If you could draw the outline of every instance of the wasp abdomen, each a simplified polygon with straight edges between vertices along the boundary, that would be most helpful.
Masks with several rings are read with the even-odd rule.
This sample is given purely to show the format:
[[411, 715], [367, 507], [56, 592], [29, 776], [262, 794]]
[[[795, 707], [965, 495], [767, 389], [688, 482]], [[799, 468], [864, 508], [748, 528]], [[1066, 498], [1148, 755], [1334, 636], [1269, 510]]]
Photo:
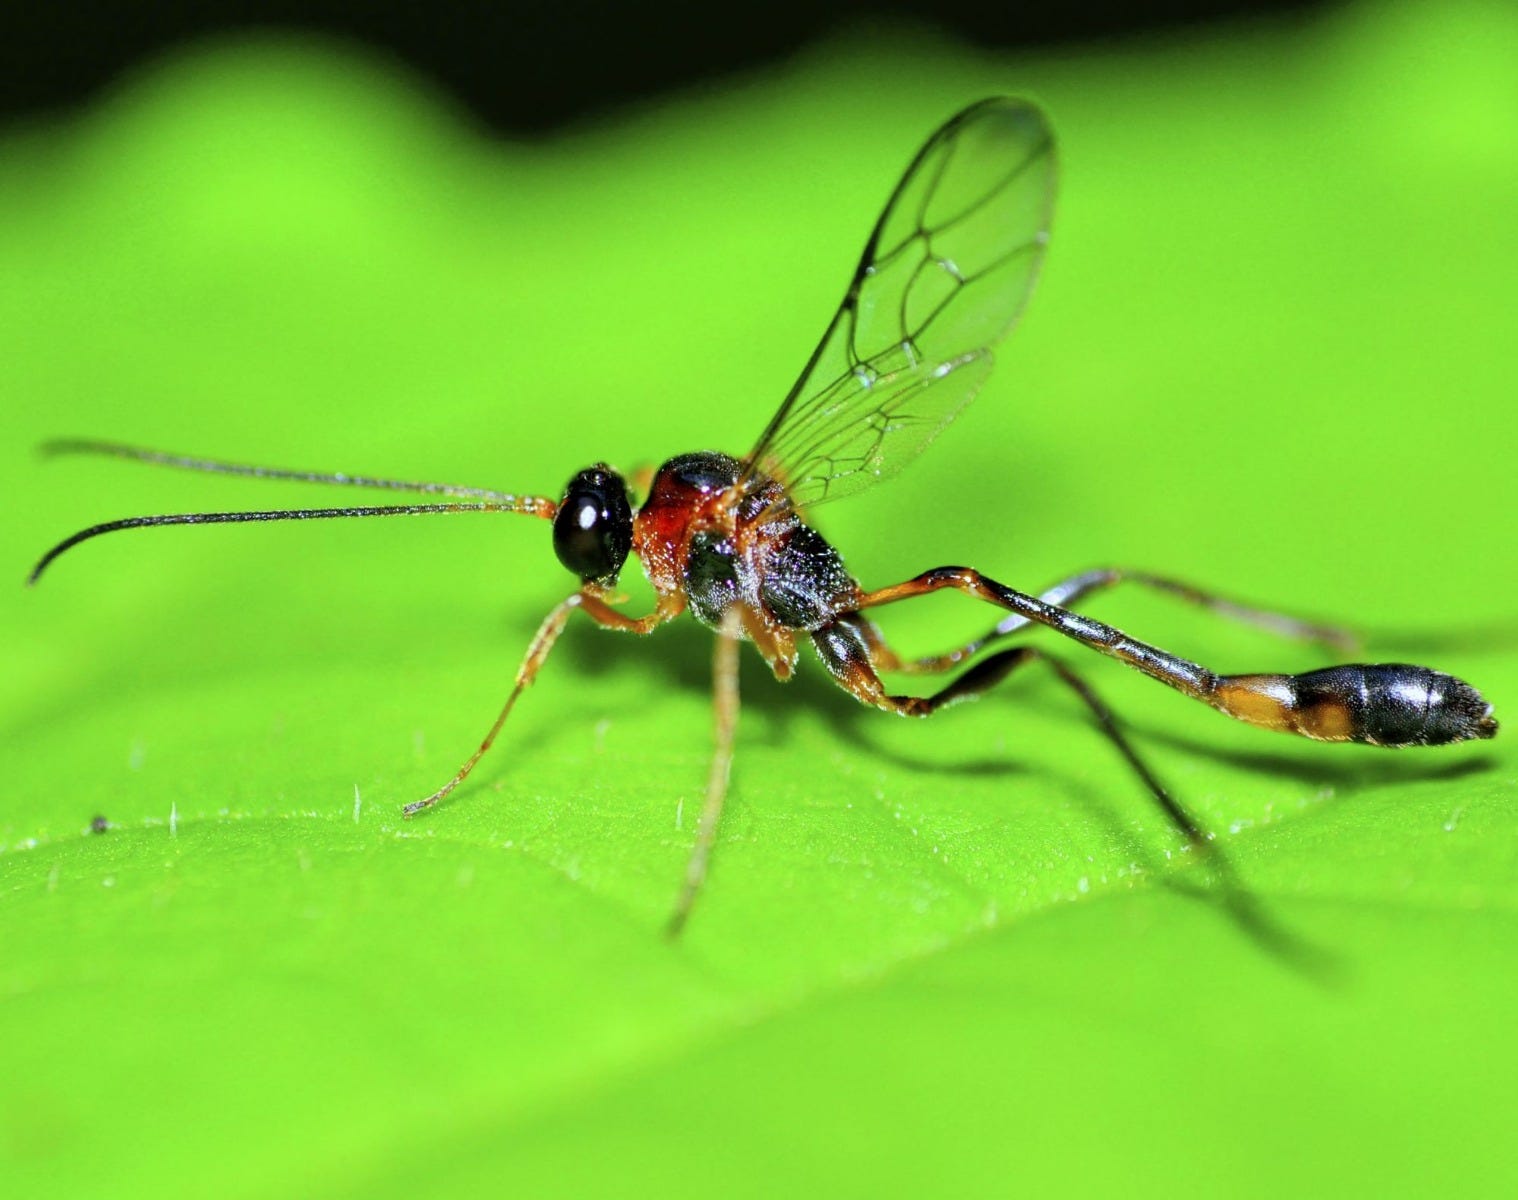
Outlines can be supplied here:
[[1350, 741], [1388, 747], [1436, 745], [1494, 736], [1498, 728], [1492, 709], [1476, 689], [1458, 678], [1420, 666], [1407, 664], [1349, 664], [1296, 675], [1242, 675], [1219, 678], [1212, 698], [1217, 708], [1248, 723], [1327, 741]]

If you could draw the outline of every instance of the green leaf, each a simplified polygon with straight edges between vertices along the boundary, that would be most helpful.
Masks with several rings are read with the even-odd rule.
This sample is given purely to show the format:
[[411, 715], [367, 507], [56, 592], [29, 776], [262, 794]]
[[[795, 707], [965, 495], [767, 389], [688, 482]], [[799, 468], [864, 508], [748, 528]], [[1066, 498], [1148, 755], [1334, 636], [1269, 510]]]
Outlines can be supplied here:
[[[1067, 693], [1035, 673], [927, 722], [896, 722], [853, 704], [810, 661], [782, 687], [746, 652], [738, 756], [710, 882], [681, 941], [660, 937], [690, 845], [710, 750], [709, 635], [689, 621], [636, 640], [573, 624], [488, 759], [448, 804], [412, 823], [398, 809], [446, 780], [495, 715], [537, 621], [571, 587], [539, 522], [489, 516], [130, 532], [70, 552], [33, 591], [18, 583], [45, 547], [88, 523], [136, 513], [333, 503], [333, 492], [29, 454], [46, 437], [82, 434], [243, 461], [445, 480], [549, 494], [595, 459], [631, 467], [695, 448], [746, 449], [829, 318], [877, 208], [922, 137], [968, 99], [1004, 89], [1036, 93], [1059, 128], [1065, 177], [1045, 282], [982, 397], [899, 482], [818, 516], [868, 587], [960, 561], [1027, 588], [1097, 564], [1135, 565], [1369, 631], [1368, 661], [1422, 660], [1471, 680], [1508, 716], [1517, 697], [1511, 320], [1518, 171], [1507, 75], [1517, 30], [1510, 12], [1473, 4], [1356, 11], [1319, 26], [1017, 63], [853, 35], [770, 81], [649, 110], [535, 146], [487, 144], [423, 86], [341, 48], [276, 42], [213, 46], [153, 68], [83, 117], [7, 136], [0, 164], [0, 374], [6, 455], [0, 553], [19, 585], [0, 596], [3, 954], [0, 964], [0, 1174], [9, 1195], [464, 1193], [508, 1178], [519, 1193], [882, 1194], [1155, 1188], [1255, 1194], [1508, 1191], [1518, 890], [1512, 739], [1420, 753], [1311, 745], [1236, 726], [1113, 664], [1066, 649], [1281, 926], [1335, 958], [1331, 981], [1295, 969], [1249, 937]], [[1322, 654], [1122, 589], [1089, 611], [1220, 670], [1308, 669]], [[995, 619], [961, 597], [936, 597], [886, 612], [887, 632], [911, 653], [950, 647]]]

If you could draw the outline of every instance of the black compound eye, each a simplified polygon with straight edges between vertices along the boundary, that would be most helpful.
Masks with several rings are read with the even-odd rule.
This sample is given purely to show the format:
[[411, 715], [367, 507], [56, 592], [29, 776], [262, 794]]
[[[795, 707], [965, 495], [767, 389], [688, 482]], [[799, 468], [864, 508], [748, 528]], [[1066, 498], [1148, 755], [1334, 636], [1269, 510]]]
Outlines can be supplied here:
[[585, 582], [609, 584], [615, 581], [631, 548], [632, 516], [625, 485], [619, 474], [602, 465], [579, 472], [569, 483], [553, 525], [554, 549], [561, 563]]

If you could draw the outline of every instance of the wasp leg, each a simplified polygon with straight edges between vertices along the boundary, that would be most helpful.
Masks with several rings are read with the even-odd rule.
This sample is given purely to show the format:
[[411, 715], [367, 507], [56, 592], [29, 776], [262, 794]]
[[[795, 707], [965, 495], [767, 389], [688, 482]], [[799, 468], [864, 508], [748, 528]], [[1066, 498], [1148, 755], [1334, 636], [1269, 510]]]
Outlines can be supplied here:
[[[1352, 631], [1338, 626], [1322, 624], [1244, 604], [1172, 578], [1119, 568], [1098, 568], [1077, 574], [1041, 592], [1038, 599], [1049, 605], [1066, 608], [1094, 592], [1122, 583], [1133, 583], [1174, 596], [1190, 604], [1210, 610], [1222, 616], [1291, 639], [1321, 643], [1342, 652], [1351, 652], [1359, 646], [1359, 639]], [[981, 645], [1028, 627], [1029, 618], [1014, 614], [1003, 620], [981, 641]]]
[[630, 617], [614, 608], [598, 595], [590, 592], [581, 592], [566, 602], [578, 606], [601, 627], [618, 631], [645, 635], [677, 616], [684, 610], [685, 604], [683, 597], [676, 595], [660, 595], [654, 610], [645, 616], [636, 618]]
[[1235, 921], [1260, 944], [1300, 966], [1316, 970], [1326, 965], [1315, 950], [1275, 924], [1240, 880], [1228, 856], [1186, 808], [1172, 796], [1133, 747], [1108, 706], [1079, 675], [1058, 658], [1030, 645], [1000, 651], [976, 664], [931, 697], [888, 695], [876, 672], [875, 651], [867, 630], [879, 634], [855, 612], [812, 634], [817, 653], [836, 681], [860, 701], [899, 715], [925, 717], [950, 704], [980, 696], [1026, 662], [1042, 660], [1085, 705], [1105, 739], [1114, 746], [1177, 831], [1199, 857], [1209, 865], [1222, 891], [1222, 902]]
[[582, 592], [574, 594], [555, 606], [539, 627], [517, 672], [513, 688], [500, 712], [478, 748], [449, 781], [431, 795], [403, 807], [403, 816], [408, 818], [436, 805], [462, 782], [492, 745], [522, 692], [530, 686], [573, 612], [578, 608], [604, 628], [646, 634], [679, 612], [679, 605], [662, 603], [653, 612], [642, 618], [631, 618], [611, 607], [596, 595]]
[[968, 567], [941, 567], [900, 584], [864, 594], [856, 604], [861, 610], [951, 588], [1006, 609], [1025, 621], [1044, 625], [1098, 652], [1113, 657], [1188, 696], [1246, 723], [1326, 741], [1352, 741], [1381, 746], [1435, 745], [1493, 736], [1499, 728], [1489, 705], [1468, 683], [1425, 667], [1403, 664], [1350, 664], [1296, 675], [1274, 674], [1219, 675], [1202, 666], [1131, 637], [1117, 629], [1009, 587]]
[[[1174, 579], [1118, 568], [1099, 568], [1076, 574], [1039, 593], [1038, 599], [1047, 605], [1066, 608], [1091, 594], [1123, 582], [1134, 583], [1172, 595], [1223, 616], [1289, 638], [1321, 643], [1342, 651], [1353, 651], [1359, 640], [1351, 631], [1241, 604]], [[945, 654], [907, 660], [897, 656], [875, 632], [872, 639], [878, 669], [913, 674], [940, 673], [962, 663], [992, 643], [1029, 627], [1032, 620], [1016, 613], [1004, 619], [983, 636]]]
[[713, 666], [714, 750], [703, 806], [697, 829], [696, 840], [687, 864], [684, 880], [666, 928], [669, 937], [677, 936], [684, 926], [707, 873], [711, 853], [728, 787], [739, 706], [739, 622], [736, 608], [728, 610], [715, 642]]
[[850, 614], [813, 634], [813, 642], [822, 661], [837, 682], [862, 702], [902, 716], [925, 717], [957, 701], [976, 698], [1006, 678], [1012, 671], [1030, 661], [1041, 660], [1082, 700], [1097, 722], [1102, 734], [1115, 746], [1186, 840], [1206, 853], [1215, 851], [1199, 824], [1173, 799], [1139, 756], [1117, 724], [1113, 713], [1083, 679], [1057, 658], [1033, 646], [1021, 646], [999, 652], [979, 662], [931, 697], [888, 695], [876, 671], [873, 649]]

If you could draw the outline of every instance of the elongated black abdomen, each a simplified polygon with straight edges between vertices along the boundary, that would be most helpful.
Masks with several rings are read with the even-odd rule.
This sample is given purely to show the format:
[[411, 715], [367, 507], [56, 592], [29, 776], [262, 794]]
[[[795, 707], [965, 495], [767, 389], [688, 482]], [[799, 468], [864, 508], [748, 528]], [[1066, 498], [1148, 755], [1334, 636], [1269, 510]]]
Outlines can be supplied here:
[[1491, 707], [1473, 687], [1459, 679], [1421, 666], [1406, 664], [1357, 664], [1323, 669], [1295, 677], [1299, 704], [1305, 709], [1336, 703], [1345, 704], [1353, 714], [1351, 740], [1389, 747], [1444, 744], [1495, 735], [1497, 723], [1491, 716]]
[[1214, 703], [1229, 714], [1258, 725], [1331, 741], [1351, 741], [1386, 747], [1437, 745], [1494, 736], [1498, 728], [1491, 707], [1474, 687], [1452, 676], [1412, 664], [1350, 664], [1294, 675], [1241, 675], [1218, 680]]

